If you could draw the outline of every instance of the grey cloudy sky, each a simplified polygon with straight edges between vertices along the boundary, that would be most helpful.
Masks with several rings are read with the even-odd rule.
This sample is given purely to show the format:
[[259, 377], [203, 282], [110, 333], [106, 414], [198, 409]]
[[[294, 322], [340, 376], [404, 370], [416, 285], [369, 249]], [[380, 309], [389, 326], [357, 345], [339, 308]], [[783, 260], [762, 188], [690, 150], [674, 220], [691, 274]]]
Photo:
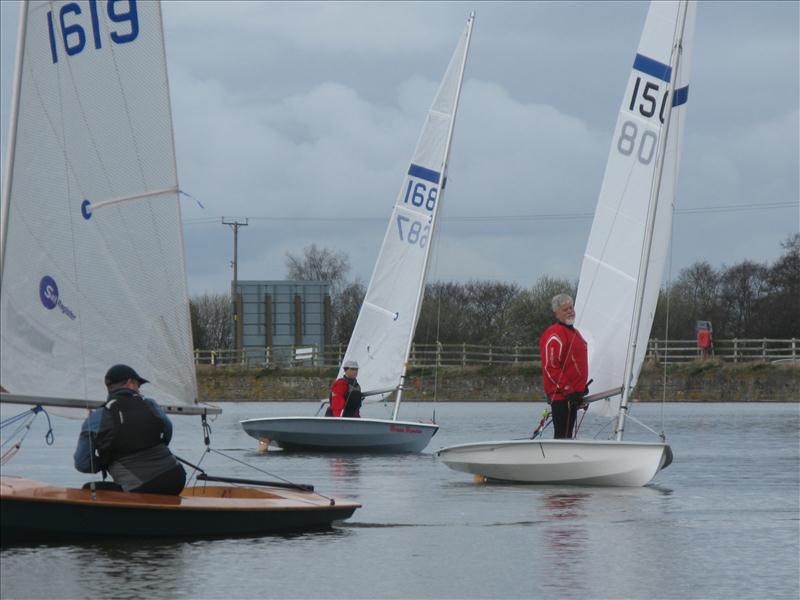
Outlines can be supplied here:
[[[429, 278], [439, 280], [495, 279], [528, 286], [542, 275], [577, 278], [620, 104], [647, 11], [647, 2], [553, 2], [291, 3], [167, 1], [163, 10], [181, 188], [203, 203], [183, 199], [190, 293], [228, 291], [231, 277], [232, 234], [219, 217], [251, 218], [239, 236], [239, 279], [282, 279], [286, 251], [297, 253], [311, 243], [348, 253], [353, 267], [351, 275], [368, 281], [401, 182], [428, 108], [471, 9], [477, 16], [452, 149], [449, 183]], [[781, 254], [780, 242], [800, 230], [799, 137], [800, 16], [797, 2], [734, 2], [699, 3], [674, 236], [672, 274], [701, 259], [719, 267], [747, 259], [770, 262]], [[18, 10], [17, 2], [2, 1], [1, 14], [0, 130], [5, 154]]]

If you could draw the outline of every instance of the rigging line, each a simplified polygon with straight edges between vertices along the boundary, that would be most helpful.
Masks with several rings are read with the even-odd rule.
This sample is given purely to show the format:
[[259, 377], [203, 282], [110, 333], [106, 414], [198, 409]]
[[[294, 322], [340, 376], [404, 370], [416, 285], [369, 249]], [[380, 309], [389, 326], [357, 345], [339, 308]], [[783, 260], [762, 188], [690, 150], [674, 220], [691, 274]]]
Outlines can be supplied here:
[[[439, 216], [436, 220], [455, 223], [519, 221], [554, 220], [572, 220], [593, 218], [594, 213], [551, 213], [507, 215]], [[721, 212], [752, 211], [756, 210], [790, 208], [796, 208], [799, 203], [792, 201], [782, 202], [757, 203], [677, 208], [673, 211], [675, 215]], [[273, 216], [267, 217], [258, 216], [246, 218], [255, 221], [294, 222], [320, 222], [324, 223], [340, 221], [354, 222], [383, 222], [386, 218], [380, 217], [351, 217], [329, 216], [320, 217], [306, 216]], [[220, 217], [200, 217], [182, 220], [184, 225], [190, 225], [212, 223], [218, 223]]]
[[[301, 486], [295, 483], [290, 480], [245, 462], [232, 456], [226, 454], [218, 450], [209, 447], [207, 452], [213, 452], [223, 457], [238, 463], [256, 470], [279, 480], [284, 483], [296, 486]], [[313, 490], [314, 494], [328, 500], [332, 500], [332, 498]]]

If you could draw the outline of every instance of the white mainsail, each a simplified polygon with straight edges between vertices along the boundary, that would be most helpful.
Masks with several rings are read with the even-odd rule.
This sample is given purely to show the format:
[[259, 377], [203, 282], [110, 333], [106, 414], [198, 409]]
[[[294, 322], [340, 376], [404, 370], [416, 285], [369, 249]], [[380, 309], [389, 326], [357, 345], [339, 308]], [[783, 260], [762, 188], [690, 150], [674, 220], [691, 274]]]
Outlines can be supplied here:
[[[593, 379], [592, 392], [635, 386], [645, 356], [671, 235], [671, 223], [685, 117], [696, 7], [694, 2], [667, 1], [651, 3], [612, 139], [612, 146], [580, 275], [576, 304], [576, 326], [587, 340], [589, 348], [589, 375]], [[638, 326], [633, 321], [641, 258], [644, 250], [652, 186], [657, 185], [660, 139], [669, 124], [659, 189], [655, 194], [658, 198], [634, 355], [630, 358], [631, 380], [624, 383], [626, 359], [631, 334]], [[614, 414], [619, 408], [620, 396], [597, 403], [606, 415]], [[680, 61], [674, 59], [674, 53], [680, 50]], [[668, 115], [667, 106], [673, 107]]]
[[0, 384], [11, 394], [97, 400], [104, 399], [103, 373], [114, 363], [128, 363], [153, 384], [146, 390], [165, 405], [194, 403], [196, 391], [173, 135], [160, 3], [131, 1], [125, 3], [96, 1], [64, 2], [33, 1], [22, 5], [15, 107], [12, 111], [3, 198], [2, 267], [0, 274]]
[[360, 312], [344, 358], [357, 360], [360, 367], [359, 380], [363, 390], [395, 388], [403, 375], [417, 321], [424, 288], [428, 261], [446, 180], [450, 146], [474, 19], [474, 14], [469, 20], [456, 48], [429, 112], [406, 175], [403, 180]]

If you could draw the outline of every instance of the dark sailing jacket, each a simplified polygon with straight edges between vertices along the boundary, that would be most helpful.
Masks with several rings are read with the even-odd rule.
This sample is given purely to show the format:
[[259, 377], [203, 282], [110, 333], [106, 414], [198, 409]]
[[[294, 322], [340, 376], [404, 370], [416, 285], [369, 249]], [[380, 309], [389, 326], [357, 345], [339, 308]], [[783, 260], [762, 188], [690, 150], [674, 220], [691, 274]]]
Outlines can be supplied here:
[[74, 457], [76, 470], [90, 474], [106, 470], [125, 491], [134, 489], [177, 466], [177, 461], [167, 447], [172, 437], [172, 424], [158, 404], [150, 398], [145, 398], [129, 389], [121, 388], [111, 392], [105, 405], [91, 413], [83, 425]]
[[326, 416], [347, 417], [359, 418], [363, 397], [361, 393], [361, 389], [356, 379], [352, 379], [343, 377], [336, 380], [332, 386], [329, 399], [330, 403], [329, 409], [326, 413]]

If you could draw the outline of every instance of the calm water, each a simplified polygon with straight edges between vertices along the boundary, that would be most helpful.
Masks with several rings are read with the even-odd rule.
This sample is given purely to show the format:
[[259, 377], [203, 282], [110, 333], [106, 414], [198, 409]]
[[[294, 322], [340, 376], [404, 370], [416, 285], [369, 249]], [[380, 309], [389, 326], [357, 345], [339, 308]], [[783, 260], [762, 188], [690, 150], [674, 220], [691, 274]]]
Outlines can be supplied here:
[[[797, 598], [800, 594], [800, 407], [796, 404], [667, 404], [662, 413], [676, 461], [645, 488], [627, 489], [478, 484], [437, 462], [431, 451], [449, 444], [526, 437], [539, 417], [542, 404], [506, 403], [439, 403], [434, 406], [441, 429], [424, 454], [403, 456], [324, 456], [256, 453], [254, 441], [238, 428], [239, 418], [314, 414], [317, 403], [269, 404], [224, 404], [225, 413], [213, 423], [212, 446], [271, 473], [315, 485], [320, 492], [352, 497], [364, 504], [351, 519], [329, 532], [231, 540], [150, 542], [143, 540], [74, 545], [43, 545], [2, 549], [1, 598], [688, 598]], [[81, 484], [85, 477], [71, 470], [71, 456], [80, 422], [53, 417], [57, 437], [53, 448], [43, 444], [44, 420], [40, 415], [21, 452], [2, 472], [67, 484]], [[203, 444], [196, 417], [177, 417], [174, 450], [188, 460], [200, 460]], [[211, 473], [263, 478], [261, 474], [211, 454], [202, 464]], [[662, 406], [637, 404], [632, 414], [660, 431]], [[430, 418], [433, 404], [404, 404], [404, 418]], [[632, 424], [628, 439], [650, 439]], [[594, 423], [585, 423], [584, 432], [594, 431]]]

